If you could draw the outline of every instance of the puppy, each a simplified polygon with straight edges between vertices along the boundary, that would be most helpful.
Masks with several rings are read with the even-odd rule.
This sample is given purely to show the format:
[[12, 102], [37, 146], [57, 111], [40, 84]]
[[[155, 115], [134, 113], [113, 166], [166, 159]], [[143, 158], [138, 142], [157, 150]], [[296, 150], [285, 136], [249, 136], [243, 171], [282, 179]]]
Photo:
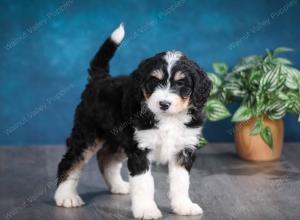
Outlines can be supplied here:
[[[58, 187], [55, 193], [56, 205], [64, 207], [78, 207], [84, 204], [77, 191], [77, 187], [81, 172], [85, 164], [96, 154], [101, 172], [111, 192], [119, 194], [131, 194], [132, 210], [134, 218], [153, 219], [161, 218], [162, 215], [154, 200], [154, 182], [151, 173], [151, 162], [157, 162], [163, 164], [168, 164], [170, 189], [169, 194], [172, 209], [178, 215], [197, 215], [202, 213], [202, 209], [189, 198], [189, 175], [195, 156], [195, 149], [198, 144], [203, 122], [202, 109], [209, 95], [211, 88], [211, 83], [205, 72], [201, 70], [197, 64], [189, 59], [180, 52], [174, 51], [160, 53], [141, 62], [137, 69], [128, 76], [118, 77], [110, 77], [109, 72], [109, 62], [125, 35], [124, 26], [120, 25], [102, 45], [90, 64], [88, 84], [82, 94], [80, 102], [76, 109], [74, 124], [70, 137], [66, 140], [67, 150], [58, 166]], [[129, 183], [123, 180], [120, 173], [122, 162], [126, 158], [129, 172]]]

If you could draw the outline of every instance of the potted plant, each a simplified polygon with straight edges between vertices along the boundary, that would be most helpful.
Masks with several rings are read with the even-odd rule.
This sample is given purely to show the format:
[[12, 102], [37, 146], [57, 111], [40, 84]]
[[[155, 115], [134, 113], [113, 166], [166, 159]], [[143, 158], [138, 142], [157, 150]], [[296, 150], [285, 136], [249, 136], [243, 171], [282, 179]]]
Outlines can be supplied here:
[[300, 72], [291, 66], [292, 64], [288, 59], [281, 57], [276, 57], [279, 53], [291, 51], [293, 49], [281, 47], [268, 52], [264, 56], [257, 55], [245, 57], [235, 66], [231, 72], [227, 74], [222, 85], [222, 91], [225, 101], [236, 100], [240, 100], [240, 106], [233, 115], [232, 120], [235, 124], [235, 139], [238, 156], [244, 159], [254, 161], [267, 161], [279, 159], [282, 150], [284, 127], [282, 118], [288, 113], [300, 114]]

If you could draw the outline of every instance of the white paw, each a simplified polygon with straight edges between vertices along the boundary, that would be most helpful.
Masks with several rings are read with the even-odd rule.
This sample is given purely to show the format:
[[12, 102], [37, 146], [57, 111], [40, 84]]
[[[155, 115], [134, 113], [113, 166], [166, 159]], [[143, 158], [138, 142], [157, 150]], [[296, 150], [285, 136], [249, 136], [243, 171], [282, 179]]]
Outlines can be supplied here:
[[134, 218], [145, 219], [158, 219], [162, 218], [162, 214], [160, 210], [158, 209], [157, 205], [153, 202], [154, 203], [146, 204], [141, 204], [133, 206], [132, 209]]
[[122, 181], [124, 182], [117, 183], [119, 184], [114, 184], [111, 188], [111, 190], [110, 188], [111, 193], [118, 194], [128, 194], [130, 190], [130, 187], [128, 182]]
[[68, 208], [75, 207], [79, 207], [83, 205], [84, 205], [84, 203], [83, 201], [77, 193], [78, 192], [67, 191], [61, 190], [59, 187], [56, 191], [54, 198], [57, 206], [65, 207]]
[[172, 208], [175, 213], [179, 215], [198, 215], [203, 214], [203, 211], [201, 207], [197, 204], [190, 201], [178, 201], [172, 204]]

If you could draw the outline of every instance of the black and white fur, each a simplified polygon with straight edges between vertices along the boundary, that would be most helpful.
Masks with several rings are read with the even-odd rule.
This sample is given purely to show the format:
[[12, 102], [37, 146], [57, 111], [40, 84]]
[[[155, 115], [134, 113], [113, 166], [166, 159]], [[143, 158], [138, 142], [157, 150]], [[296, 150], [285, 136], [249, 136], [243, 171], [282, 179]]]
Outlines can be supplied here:
[[[169, 195], [173, 211], [180, 215], [196, 215], [202, 213], [202, 209], [189, 198], [189, 173], [195, 157], [195, 150], [199, 140], [203, 122], [202, 109], [210, 93], [211, 83], [205, 72], [201, 70], [197, 64], [190, 60], [180, 52], [163, 52], [143, 61], [131, 75], [120, 77], [110, 77], [109, 72], [109, 62], [124, 37], [124, 28], [121, 24], [104, 43], [99, 50], [90, 64], [89, 75], [89, 81], [81, 97], [81, 101], [76, 110], [73, 130], [67, 141], [67, 151], [58, 167], [58, 187], [55, 194], [55, 201], [58, 206], [69, 207], [77, 207], [84, 204], [77, 191], [77, 187], [81, 171], [95, 153], [97, 156], [100, 170], [112, 193], [124, 194], [131, 193], [132, 209], [134, 218], [153, 219], [163, 217], [154, 200], [154, 182], [151, 173], [151, 163], [156, 162], [164, 164], [168, 164], [170, 188]], [[120, 173], [122, 162], [126, 157], [129, 174], [129, 183], [123, 180]]]

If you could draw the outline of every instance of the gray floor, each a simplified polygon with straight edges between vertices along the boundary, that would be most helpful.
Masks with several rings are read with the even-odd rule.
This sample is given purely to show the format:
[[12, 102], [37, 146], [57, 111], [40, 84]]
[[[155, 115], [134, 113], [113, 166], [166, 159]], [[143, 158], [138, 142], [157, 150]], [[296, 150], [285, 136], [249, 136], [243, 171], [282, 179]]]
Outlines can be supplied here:
[[[164, 219], [223, 219], [300, 219], [300, 144], [286, 144], [281, 161], [260, 163], [251, 163], [240, 160], [235, 156], [233, 144], [212, 144], [199, 151], [195, 165], [191, 172], [191, 186], [190, 193], [193, 200], [201, 205], [204, 211], [204, 216], [184, 217], [174, 215], [169, 207], [167, 192], [168, 188], [166, 167], [153, 167], [156, 186], [156, 200], [163, 213]], [[105, 185], [99, 174], [95, 159], [86, 168], [82, 177], [79, 190], [86, 203], [85, 207], [69, 209], [55, 207], [52, 199], [55, 188], [55, 178], [56, 166], [64, 151], [63, 146], [42, 146], [38, 147], [0, 147], [0, 219], [6, 220], [13, 219], [31, 220], [40, 219], [131, 219], [129, 196], [113, 195], [109, 194]], [[125, 168], [123, 176], [128, 176]]]

